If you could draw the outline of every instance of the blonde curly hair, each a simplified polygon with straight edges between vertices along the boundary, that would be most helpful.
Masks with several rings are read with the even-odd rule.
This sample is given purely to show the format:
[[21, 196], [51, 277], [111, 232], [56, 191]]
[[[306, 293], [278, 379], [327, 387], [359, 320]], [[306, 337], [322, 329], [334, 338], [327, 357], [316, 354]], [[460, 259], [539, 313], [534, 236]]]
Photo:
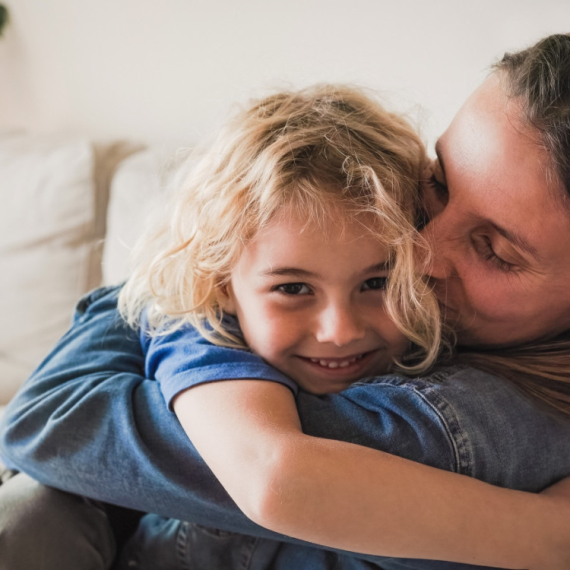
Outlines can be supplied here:
[[146, 311], [151, 334], [170, 332], [189, 322], [212, 342], [226, 346], [245, 348], [243, 341], [223, 328], [221, 305], [223, 287], [228, 284], [231, 272], [244, 247], [285, 208], [290, 208], [310, 223], [321, 223], [340, 210], [345, 220], [361, 220], [363, 228], [390, 249], [392, 262], [386, 295], [386, 309], [400, 330], [417, 348], [397, 365], [409, 371], [421, 372], [434, 362], [441, 344], [441, 327], [437, 303], [417, 269], [414, 259], [422, 243], [415, 225], [419, 201], [419, 180], [425, 160], [425, 150], [417, 134], [401, 116], [389, 112], [362, 90], [339, 85], [317, 85], [303, 90], [278, 93], [255, 102], [235, 116], [221, 132], [213, 144], [193, 166], [188, 176], [175, 193], [164, 216], [143, 235], [133, 252], [134, 268], [120, 295], [119, 304], [122, 315], [131, 326], [139, 326], [142, 310]]

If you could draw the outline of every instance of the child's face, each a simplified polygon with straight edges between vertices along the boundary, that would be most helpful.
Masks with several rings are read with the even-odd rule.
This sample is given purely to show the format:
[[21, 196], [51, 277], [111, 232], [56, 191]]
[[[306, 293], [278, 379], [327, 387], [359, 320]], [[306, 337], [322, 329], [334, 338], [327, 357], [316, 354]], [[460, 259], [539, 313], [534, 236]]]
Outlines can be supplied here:
[[342, 236], [333, 222], [328, 224], [326, 233], [317, 225], [306, 225], [294, 216], [281, 216], [266, 228], [245, 248], [232, 272], [224, 310], [237, 316], [245, 339], [251, 349], [280, 371], [292, 378], [305, 390], [318, 394], [341, 391], [356, 380], [385, 372], [391, 364], [393, 357], [401, 355], [409, 346], [409, 342], [398, 330], [384, 309], [384, 289], [388, 272], [388, 251], [361, 228], [357, 222], [346, 224], [346, 230]]

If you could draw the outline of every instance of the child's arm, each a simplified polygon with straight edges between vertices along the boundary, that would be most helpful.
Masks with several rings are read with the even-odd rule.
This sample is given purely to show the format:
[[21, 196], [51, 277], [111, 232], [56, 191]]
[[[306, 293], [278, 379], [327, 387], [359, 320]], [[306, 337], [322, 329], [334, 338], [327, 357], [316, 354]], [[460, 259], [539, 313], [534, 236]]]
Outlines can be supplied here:
[[303, 435], [293, 395], [287, 388], [271, 382], [245, 381], [202, 384], [182, 393], [174, 400], [174, 408], [184, 428], [198, 450], [240, 508], [257, 523], [277, 532], [334, 548], [382, 556], [436, 559], [507, 568], [529, 568], [533, 570], [559, 570], [570, 568], [570, 546], [566, 541], [570, 507], [568, 487], [558, 489], [557, 498], [502, 489], [471, 478], [439, 470], [354, 444]]

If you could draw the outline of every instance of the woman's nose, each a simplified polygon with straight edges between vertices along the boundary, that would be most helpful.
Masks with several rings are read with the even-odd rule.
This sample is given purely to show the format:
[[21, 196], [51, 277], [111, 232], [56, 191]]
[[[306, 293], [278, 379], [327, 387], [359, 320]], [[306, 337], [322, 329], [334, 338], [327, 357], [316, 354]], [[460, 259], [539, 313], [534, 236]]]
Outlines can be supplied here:
[[330, 343], [340, 347], [348, 345], [352, 342], [363, 338], [365, 334], [365, 330], [362, 321], [354, 307], [349, 304], [343, 305], [336, 303], [331, 303], [324, 308], [318, 315], [318, 322], [315, 336], [318, 342], [323, 343]]
[[427, 252], [423, 246], [416, 249], [416, 261], [425, 275], [431, 278], [439, 280], [446, 280], [453, 272], [453, 244], [449, 233], [446, 228], [446, 222], [442, 214], [434, 218], [422, 229], [421, 233], [427, 244]]

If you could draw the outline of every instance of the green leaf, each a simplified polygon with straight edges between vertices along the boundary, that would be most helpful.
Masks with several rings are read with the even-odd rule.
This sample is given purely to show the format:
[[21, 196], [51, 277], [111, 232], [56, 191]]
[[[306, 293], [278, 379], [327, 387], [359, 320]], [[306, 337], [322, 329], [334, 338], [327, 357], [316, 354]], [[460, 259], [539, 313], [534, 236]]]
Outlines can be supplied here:
[[9, 16], [8, 9], [2, 4], [0, 4], [0, 35], [1, 37], [5, 27], [9, 20]]

